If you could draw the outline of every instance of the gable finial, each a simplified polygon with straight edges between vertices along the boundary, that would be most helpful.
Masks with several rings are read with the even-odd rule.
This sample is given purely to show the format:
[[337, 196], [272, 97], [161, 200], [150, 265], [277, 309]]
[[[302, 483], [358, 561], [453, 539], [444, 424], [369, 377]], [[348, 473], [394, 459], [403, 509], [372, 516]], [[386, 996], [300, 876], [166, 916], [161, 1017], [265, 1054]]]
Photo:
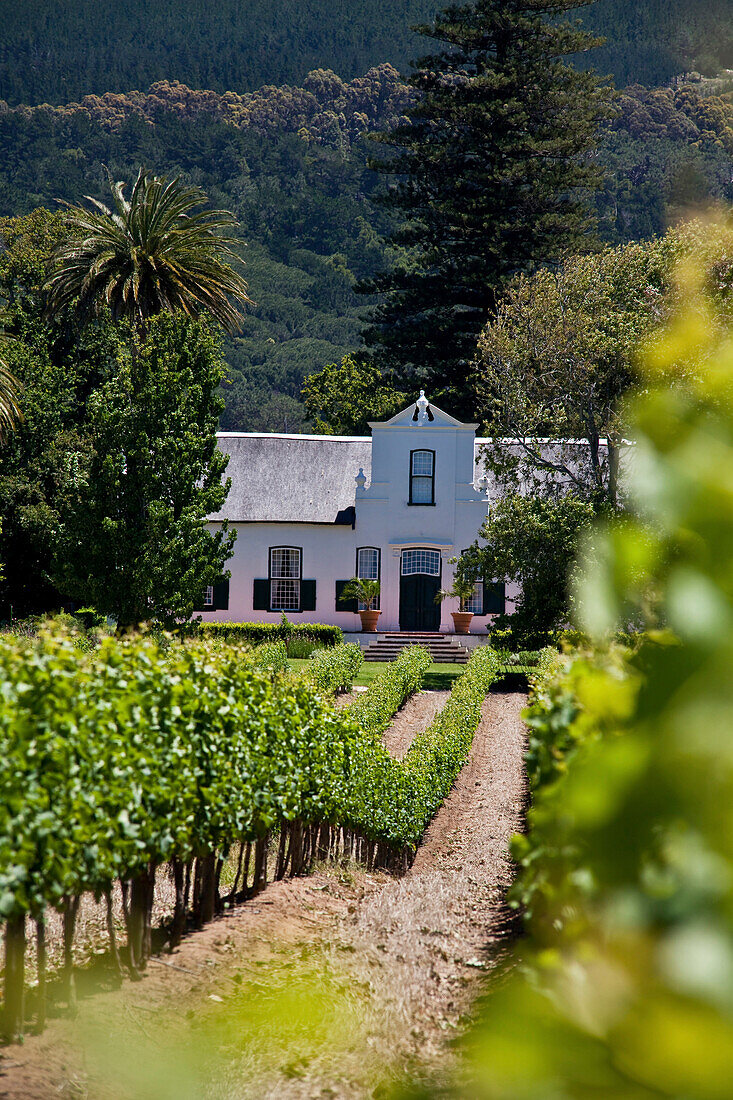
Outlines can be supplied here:
[[424, 390], [420, 389], [420, 395], [416, 403], [417, 411], [417, 421], [418, 425], [423, 425], [429, 423], [428, 414], [429, 402], [425, 395]]

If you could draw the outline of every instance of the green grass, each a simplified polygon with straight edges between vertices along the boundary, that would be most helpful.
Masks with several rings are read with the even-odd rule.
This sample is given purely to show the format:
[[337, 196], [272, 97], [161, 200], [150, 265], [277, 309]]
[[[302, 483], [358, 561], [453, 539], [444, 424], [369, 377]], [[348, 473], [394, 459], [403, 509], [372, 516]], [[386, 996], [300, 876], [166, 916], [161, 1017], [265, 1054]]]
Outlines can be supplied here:
[[[457, 664], [444, 664], [432, 663], [426, 671], [423, 682], [424, 688], [434, 690], [450, 690], [456, 678], [464, 673], [466, 666]], [[359, 673], [354, 682], [356, 686], [368, 687], [385, 667], [385, 663], [379, 662], [364, 662]], [[295, 670], [302, 670], [308, 666], [309, 661], [305, 659], [293, 659], [287, 663]]]

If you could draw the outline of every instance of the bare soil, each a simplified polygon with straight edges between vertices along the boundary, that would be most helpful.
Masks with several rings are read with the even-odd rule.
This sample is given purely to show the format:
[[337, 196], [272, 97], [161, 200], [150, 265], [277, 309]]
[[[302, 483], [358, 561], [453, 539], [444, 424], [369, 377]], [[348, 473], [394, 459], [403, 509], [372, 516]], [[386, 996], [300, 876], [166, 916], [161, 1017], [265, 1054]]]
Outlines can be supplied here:
[[152, 960], [143, 981], [98, 989], [80, 998], [78, 1017], [51, 1019], [44, 1035], [28, 1037], [24, 1045], [6, 1048], [0, 1056], [0, 1097], [28, 1100], [73, 1097], [97, 1100], [217, 1098], [351, 1098], [384, 1095], [395, 1082], [447, 1073], [453, 1063], [450, 1041], [464, 1029], [472, 1005], [511, 939], [503, 899], [513, 873], [508, 838], [521, 828], [526, 788], [522, 758], [526, 735], [519, 715], [525, 698], [517, 694], [488, 696], [469, 759], [450, 796], [429, 829], [411, 870], [402, 879], [331, 864], [306, 877], [272, 884], [265, 892], [185, 939], [178, 951]]
[[447, 701], [450, 691], [425, 690], [418, 692], [409, 698], [402, 708], [398, 711], [392, 723], [384, 735], [384, 746], [394, 758], [402, 760], [416, 736], [427, 730]]

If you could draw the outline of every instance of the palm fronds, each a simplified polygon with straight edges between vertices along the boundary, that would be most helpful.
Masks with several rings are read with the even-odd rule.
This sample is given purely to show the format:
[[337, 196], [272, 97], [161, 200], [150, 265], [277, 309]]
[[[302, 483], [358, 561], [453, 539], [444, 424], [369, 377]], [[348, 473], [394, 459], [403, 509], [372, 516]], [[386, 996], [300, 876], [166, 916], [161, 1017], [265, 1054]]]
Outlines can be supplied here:
[[241, 316], [239, 306], [250, 303], [246, 282], [229, 264], [238, 260], [230, 230], [238, 223], [227, 211], [201, 209], [208, 197], [200, 188], [184, 184], [180, 177], [170, 180], [140, 170], [128, 201], [124, 194], [124, 183], [110, 181], [113, 202], [111, 208], [88, 196], [92, 209], [67, 204], [70, 235], [57, 247], [46, 286], [49, 308], [54, 311], [77, 302], [82, 309], [93, 310], [106, 305], [115, 319], [127, 318], [142, 332], [148, 319], [163, 311], [180, 311], [192, 317], [210, 316], [230, 331], [240, 328]]
[[19, 400], [20, 384], [14, 375], [4, 357], [3, 348], [12, 342], [13, 338], [0, 330], [0, 445], [4, 445], [12, 431], [16, 429], [23, 419]]

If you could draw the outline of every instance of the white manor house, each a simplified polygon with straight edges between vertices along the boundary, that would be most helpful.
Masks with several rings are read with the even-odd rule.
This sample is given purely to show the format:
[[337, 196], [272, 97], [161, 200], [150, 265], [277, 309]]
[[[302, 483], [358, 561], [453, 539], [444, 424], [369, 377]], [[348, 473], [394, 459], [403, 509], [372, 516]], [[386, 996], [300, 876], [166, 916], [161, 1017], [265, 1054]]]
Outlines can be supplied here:
[[[462, 423], [429, 403], [422, 392], [417, 402], [385, 422], [370, 423], [372, 438], [252, 433], [219, 433], [218, 446], [231, 457], [226, 474], [233, 483], [223, 510], [208, 518], [212, 529], [224, 520], [238, 533], [232, 557], [227, 564], [231, 579], [206, 590], [202, 621], [280, 622], [283, 612], [294, 622], [336, 624], [346, 633], [361, 631], [357, 605], [338, 600], [346, 582], [355, 575], [381, 582], [379, 632], [453, 632], [450, 612], [458, 609], [457, 599], [436, 602], [437, 591], [450, 585], [454, 568], [449, 562], [474, 542], [488, 510], [490, 493], [474, 424]], [[493, 615], [505, 609], [508, 594], [503, 584], [478, 582], [470, 608], [474, 615], [470, 632], [484, 635]]]

